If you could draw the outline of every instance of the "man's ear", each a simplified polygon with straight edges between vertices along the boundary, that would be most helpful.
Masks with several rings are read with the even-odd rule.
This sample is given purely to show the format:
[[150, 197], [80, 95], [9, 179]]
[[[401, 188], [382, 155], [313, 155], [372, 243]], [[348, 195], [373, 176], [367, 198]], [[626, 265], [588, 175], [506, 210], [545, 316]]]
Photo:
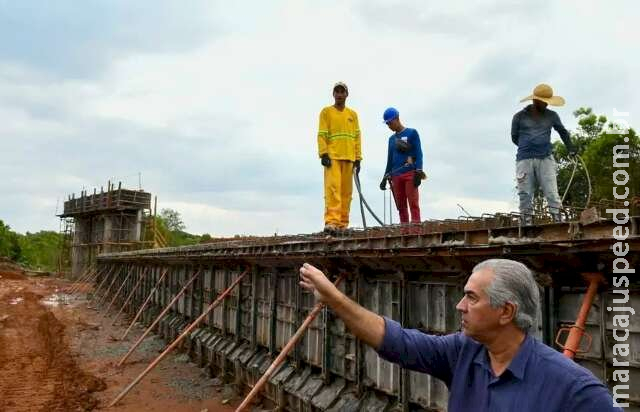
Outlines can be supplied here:
[[506, 325], [510, 323], [515, 319], [517, 312], [517, 305], [511, 302], [506, 302], [501, 309], [501, 313], [499, 317], [499, 323], [502, 325]]

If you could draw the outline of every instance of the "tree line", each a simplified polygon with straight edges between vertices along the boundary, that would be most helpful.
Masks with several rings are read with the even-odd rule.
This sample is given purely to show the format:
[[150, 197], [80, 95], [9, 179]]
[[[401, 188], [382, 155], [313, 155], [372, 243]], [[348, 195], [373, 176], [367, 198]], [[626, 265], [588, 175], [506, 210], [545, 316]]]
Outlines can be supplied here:
[[[21, 234], [14, 231], [4, 221], [0, 220], [0, 256], [6, 257], [31, 269], [38, 270], [57, 271], [65, 239], [63, 234], [53, 231], [41, 231], [34, 233]], [[212, 238], [209, 234], [197, 235], [186, 232], [184, 223], [179, 212], [171, 209], [163, 209], [160, 214], [155, 218], [157, 227], [167, 240], [169, 247], [190, 245], [208, 241]], [[150, 240], [151, 232], [147, 229], [144, 240]]]

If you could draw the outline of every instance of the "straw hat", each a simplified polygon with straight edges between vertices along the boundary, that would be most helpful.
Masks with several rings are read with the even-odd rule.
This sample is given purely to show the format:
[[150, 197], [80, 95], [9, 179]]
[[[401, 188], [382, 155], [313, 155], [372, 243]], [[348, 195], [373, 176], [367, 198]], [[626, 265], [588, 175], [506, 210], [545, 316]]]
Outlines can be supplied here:
[[553, 90], [550, 85], [544, 84], [539, 84], [533, 89], [533, 94], [522, 99], [521, 102], [529, 100], [539, 100], [547, 103], [553, 106], [563, 106], [565, 103], [565, 99], [562, 97], [553, 95]]

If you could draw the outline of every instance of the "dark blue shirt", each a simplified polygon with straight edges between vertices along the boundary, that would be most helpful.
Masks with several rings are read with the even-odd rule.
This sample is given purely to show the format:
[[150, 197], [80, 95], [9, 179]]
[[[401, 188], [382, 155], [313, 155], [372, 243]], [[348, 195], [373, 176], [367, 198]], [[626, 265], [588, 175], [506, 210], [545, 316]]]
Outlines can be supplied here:
[[562, 140], [569, 151], [573, 149], [569, 133], [564, 127], [557, 113], [546, 108], [544, 112], [535, 117], [532, 113], [532, 105], [529, 105], [522, 110], [514, 115], [512, 122], [511, 135], [513, 143], [518, 146], [516, 160], [520, 160], [534, 158], [545, 158], [551, 154], [552, 150], [551, 139], [551, 128], [554, 128], [559, 134]]
[[405, 368], [429, 374], [444, 381], [449, 390], [448, 412], [471, 411], [477, 412], [488, 411], [492, 412], [585, 411], [602, 412], [623, 410], [613, 406], [612, 398], [607, 389], [591, 372], [529, 335], [525, 339], [518, 352], [506, 370], [498, 378], [493, 373], [486, 348], [481, 344], [461, 333], [442, 336], [429, 335], [414, 329], [403, 329], [398, 322], [385, 318], [385, 334], [383, 342], [377, 352], [380, 356]]
[[[385, 171], [385, 175], [393, 176], [397, 176], [416, 169], [422, 170], [423, 162], [423, 157], [420, 139], [418, 133], [415, 129], [406, 128], [402, 131], [394, 134], [389, 138], [388, 145], [388, 157]], [[410, 150], [403, 153], [396, 148], [396, 139], [406, 140], [410, 146]], [[414, 165], [408, 165], [408, 158], [410, 155], [413, 159]]]

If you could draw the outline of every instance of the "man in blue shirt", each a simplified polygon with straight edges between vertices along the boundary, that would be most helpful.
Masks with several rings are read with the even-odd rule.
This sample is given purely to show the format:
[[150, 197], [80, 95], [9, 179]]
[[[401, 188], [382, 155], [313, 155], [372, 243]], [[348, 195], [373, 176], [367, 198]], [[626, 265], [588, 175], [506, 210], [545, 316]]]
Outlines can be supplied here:
[[516, 158], [516, 172], [518, 192], [520, 202], [519, 206], [523, 224], [532, 224], [533, 204], [533, 199], [536, 188], [540, 186], [547, 201], [550, 213], [555, 221], [560, 221], [560, 212], [562, 205], [558, 192], [556, 176], [556, 164], [552, 154], [552, 146], [550, 141], [551, 127], [557, 131], [571, 155], [575, 155], [576, 151], [571, 141], [569, 132], [565, 129], [557, 113], [548, 109], [546, 105], [560, 106], [564, 105], [564, 99], [559, 96], [554, 96], [552, 88], [544, 83], [534, 87], [533, 94], [520, 101], [532, 100], [532, 104], [515, 114], [512, 120], [511, 135], [512, 141], [518, 148]]
[[412, 223], [421, 223], [418, 188], [425, 175], [422, 170], [423, 159], [420, 139], [417, 130], [404, 127], [400, 121], [398, 109], [391, 107], [386, 109], [383, 115], [383, 120], [394, 133], [388, 140], [388, 153], [385, 174], [380, 184], [380, 190], [386, 190], [387, 180], [391, 180], [391, 187], [399, 213], [401, 224], [408, 223], [410, 210]]
[[619, 411], [606, 387], [589, 371], [536, 339], [528, 332], [535, 322], [539, 308], [538, 286], [528, 268], [520, 262], [504, 259], [490, 259], [479, 264], [474, 268], [464, 288], [464, 295], [456, 307], [462, 317], [461, 332], [443, 336], [430, 335], [414, 329], [404, 329], [398, 322], [379, 316], [354, 302], [336, 288], [320, 270], [306, 263], [300, 268], [301, 285], [330, 307], [343, 321], [349, 330], [366, 344], [376, 349], [380, 356], [405, 368], [429, 374], [443, 381], [450, 390], [448, 412], [471, 411], [478, 412], [591, 411], [596, 412]]

